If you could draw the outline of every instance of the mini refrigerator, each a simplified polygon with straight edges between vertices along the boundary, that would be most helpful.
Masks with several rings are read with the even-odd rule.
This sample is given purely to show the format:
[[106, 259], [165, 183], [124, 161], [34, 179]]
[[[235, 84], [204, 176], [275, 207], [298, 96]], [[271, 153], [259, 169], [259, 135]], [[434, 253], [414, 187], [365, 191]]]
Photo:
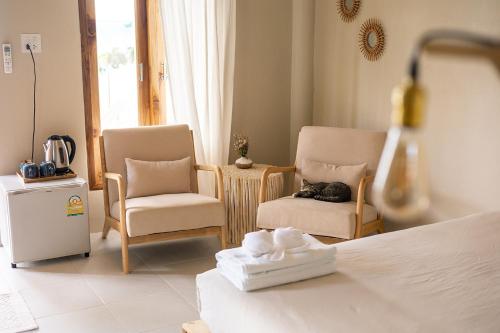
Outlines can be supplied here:
[[90, 243], [88, 211], [88, 187], [85, 179], [77, 178], [26, 184], [16, 175], [11, 176], [0, 176], [0, 235], [2, 244], [6, 249], [14, 269], [18, 263], [24, 262], [47, 259], [78, 254], [90, 255]]

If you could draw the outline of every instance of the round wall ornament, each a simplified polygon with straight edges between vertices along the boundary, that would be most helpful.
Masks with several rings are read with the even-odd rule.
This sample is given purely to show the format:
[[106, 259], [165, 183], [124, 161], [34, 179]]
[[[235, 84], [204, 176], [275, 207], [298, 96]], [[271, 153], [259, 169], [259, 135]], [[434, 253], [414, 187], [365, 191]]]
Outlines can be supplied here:
[[354, 20], [358, 13], [360, 8], [361, 0], [337, 0], [337, 10], [340, 16], [344, 22], [350, 22]]
[[359, 34], [359, 46], [362, 53], [366, 59], [370, 61], [374, 61], [378, 59], [382, 54], [384, 50], [385, 44], [385, 36], [383, 28], [381, 23], [378, 19], [370, 18], [362, 24]]

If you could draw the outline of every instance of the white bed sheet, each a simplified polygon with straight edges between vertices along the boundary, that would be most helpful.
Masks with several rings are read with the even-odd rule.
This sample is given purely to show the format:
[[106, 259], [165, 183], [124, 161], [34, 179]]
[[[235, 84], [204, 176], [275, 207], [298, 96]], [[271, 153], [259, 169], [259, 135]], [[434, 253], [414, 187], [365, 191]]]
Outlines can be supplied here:
[[338, 244], [337, 261], [337, 272], [332, 275], [252, 292], [241, 292], [213, 269], [197, 276], [198, 297], [200, 316], [209, 327], [212, 333], [282, 333], [363, 332], [500, 332], [500, 212], [493, 212], [375, 236]]

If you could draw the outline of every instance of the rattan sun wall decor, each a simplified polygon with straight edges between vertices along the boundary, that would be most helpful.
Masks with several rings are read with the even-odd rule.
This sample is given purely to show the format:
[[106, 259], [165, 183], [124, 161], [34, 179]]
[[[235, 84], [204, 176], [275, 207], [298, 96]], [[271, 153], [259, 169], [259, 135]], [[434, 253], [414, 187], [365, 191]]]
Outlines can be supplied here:
[[374, 18], [370, 18], [362, 24], [359, 34], [359, 46], [362, 53], [367, 60], [372, 61], [376, 61], [382, 54], [384, 50], [385, 44], [385, 35], [382, 24], [379, 20]]
[[360, 8], [361, 0], [337, 0], [337, 10], [340, 16], [344, 22], [350, 22], [354, 20], [358, 13]]

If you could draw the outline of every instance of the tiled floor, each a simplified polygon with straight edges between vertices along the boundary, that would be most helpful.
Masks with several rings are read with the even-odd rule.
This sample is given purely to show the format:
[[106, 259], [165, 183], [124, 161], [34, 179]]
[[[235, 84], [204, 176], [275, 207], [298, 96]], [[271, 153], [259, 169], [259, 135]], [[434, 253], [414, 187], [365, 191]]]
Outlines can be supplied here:
[[219, 248], [218, 238], [205, 238], [176, 241], [130, 247], [130, 258], [131, 274], [125, 275], [121, 273], [121, 253], [118, 233], [111, 231], [107, 240], [102, 240], [99, 233], [91, 235], [92, 251], [90, 258], [76, 256], [19, 265], [17, 269], [11, 269], [4, 248], [0, 247], [0, 292], [18, 291], [24, 298], [39, 326], [38, 332], [62, 333], [95, 332], [111, 333], [138, 332], [163, 333], [180, 332], [180, 323], [198, 318], [196, 302], [195, 275], [215, 267], [214, 254]]

